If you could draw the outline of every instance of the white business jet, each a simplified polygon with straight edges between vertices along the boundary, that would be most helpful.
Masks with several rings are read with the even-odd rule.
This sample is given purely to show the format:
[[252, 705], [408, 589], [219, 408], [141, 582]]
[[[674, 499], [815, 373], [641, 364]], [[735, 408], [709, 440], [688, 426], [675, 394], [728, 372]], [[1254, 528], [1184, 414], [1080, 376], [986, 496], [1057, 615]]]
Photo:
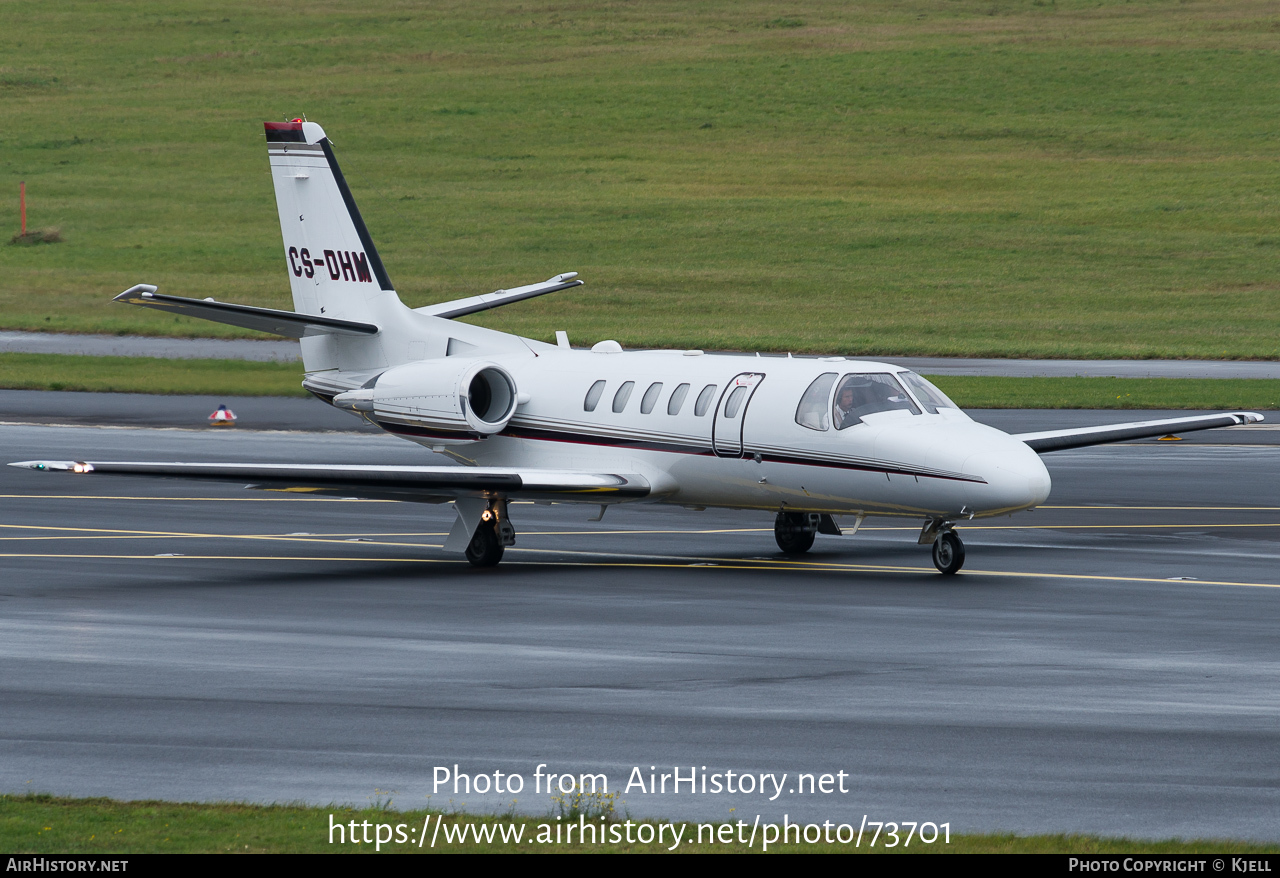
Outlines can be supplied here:
[[390, 432], [453, 458], [461, 466], [35, 461], [12, 464], [33, 469], [250, 482], [261, 488], [301, 487], [346, 496], [455, 504], [457, 519], [444, 545], [480, 567], [496, 565], [516, 537], [507, 504], [514, 499], [599, 506], [598, 520], [612, 503], [637, 502], [773, 511], [777, 544], [784, 553], [805, 553], [819, 533], [854, 533], [868, 515], [922, 520], [919, 544], [932, 546], [933, 563], [944, 574], [959, 571], [966, 555], [955, 522], [1031, 509], [1048, 498], [1051, 480], [1038, 454], [1048, 451], [1261, 421], [1261, 414], [1242, 412], [1013, 435], [974, 422], [928, 380], [899, 366], [837, 357], [783, 358], [682, 351], [625, 351], [614, 340], [575, 350], [560, 331], [555, 345], [453, 321], [458, 317], [581, 285], [573, 272], [540, 283], [412, 310], [401, 304], [320, 125], [305, 120], [265, 125], [294, 308], [292, 312], [166, 295], [142, 283], [116, 297], [120, 301], [300, 339], [307, 391]]

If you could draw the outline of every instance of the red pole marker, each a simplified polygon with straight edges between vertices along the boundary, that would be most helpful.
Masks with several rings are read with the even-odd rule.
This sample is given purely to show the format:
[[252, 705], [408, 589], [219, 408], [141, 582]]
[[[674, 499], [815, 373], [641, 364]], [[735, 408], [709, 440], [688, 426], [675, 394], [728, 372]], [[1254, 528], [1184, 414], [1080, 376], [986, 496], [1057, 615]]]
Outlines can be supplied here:
[[25, 237], [26, 233], [26, 216], [25, 193], [25, 183], [23, 180], [20, 184], [20, 204], [21, 226], [21, 236]]
[[230, 426], [235, 424], [236, 420], [236, 416], [233, 411], [229, 410], [226, 405], [220, 405], [217, 411], [214, 412], [207, 418], [211, 426]]

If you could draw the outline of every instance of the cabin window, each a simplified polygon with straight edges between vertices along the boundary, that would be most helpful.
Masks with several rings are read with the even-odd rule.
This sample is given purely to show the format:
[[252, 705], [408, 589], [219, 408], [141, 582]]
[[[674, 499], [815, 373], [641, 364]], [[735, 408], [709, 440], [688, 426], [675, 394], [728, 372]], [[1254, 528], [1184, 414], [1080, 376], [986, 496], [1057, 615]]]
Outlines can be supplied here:
[[648, 414], [652, 411], [661, 392], [663, 384], [659, 382], [654, 382], [646, 391], [641, 402], [641, 414]]
[[864, 416], [880, 412], [896, 410], [910, 410], [914, 415], [922, 413], [893, 376], [885, 373], [846, 374], [841, 380], [834, 399], [832, 419], [837, 430], [842, 430], [862, 422]]
[[612, 405], [612, 411], [615, 413], [621, 413], [625, 408], [635, 385], [635, 381], [626, 381], [618, 390], [615, 394]]
[[905, 371], [898, 374], [914, 394], [917, 400], [929, 413], [934, 414], [941, 408], [958, 408], [945, 394], [929, 381], [914, 372]]
[[593, 412], [596, 408], [605, 388], [606, 384], [605, 380], [597, 380], [592, 385], [587, 392], [584, 401], [584, 410], [588, 412]]
[[739, 386], [732, 391], [725, 405], [724, 415], [728, 420], [736, 417], [746, 395], [750, 388], [746, 386]]
[[697, 398], [695, 405], [695, 416], [700, 417], [705, 415], [713, 399], [717, 386], [713, 384], [705, 386]]
[[821, 375], [811, 383], [802, 396], [795, 415], [795, 422], [801, 426], [817, 431], [825, 431], [829, 429], [829, 420], [827, 412], [827, 405], [831, 389], [837, 376], [833, 371]]
[[668, 402], [667, 409], [668, 414], [673, 416], [678, 415], [685, 400], [690, 387], [689, 383], [681, 383], [673, 392]]

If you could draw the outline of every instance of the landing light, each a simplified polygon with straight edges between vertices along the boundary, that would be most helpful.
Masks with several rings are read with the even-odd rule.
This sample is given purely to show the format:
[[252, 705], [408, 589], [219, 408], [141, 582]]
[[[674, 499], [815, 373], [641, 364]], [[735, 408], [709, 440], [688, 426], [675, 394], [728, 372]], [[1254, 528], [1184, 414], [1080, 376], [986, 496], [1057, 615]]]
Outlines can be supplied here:
[[93, 468], [91, 464], [80, 462], [75, 462], [72, 467], [73, 472], [78, 473], [89, 473], [93, 472]]

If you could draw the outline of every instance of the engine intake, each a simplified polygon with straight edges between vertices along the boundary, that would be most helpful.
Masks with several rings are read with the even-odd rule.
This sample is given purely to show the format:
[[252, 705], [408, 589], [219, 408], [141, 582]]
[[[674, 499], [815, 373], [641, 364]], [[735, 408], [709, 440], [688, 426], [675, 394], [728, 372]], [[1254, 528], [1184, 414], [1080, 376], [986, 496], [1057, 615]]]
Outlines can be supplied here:
[[508, 373], [496, 366], [481, 366], [466, 383], [467, 391], [461, 398], [468, 422], [479, 432], [499, 433], [510, 420], [514, 413], [517, 395], [514, 381]]
[[441, 444], [478, 441], [501, 432], [513, 418], [519, 397], [516, 382], [506, 369], [492, 361], [449, 359], [410, 363], [389, 369], [359, 389], [339, 394], [332, 399], [335, 406], [368, 414], [371, 419], [393, 432], [419, 436]]

